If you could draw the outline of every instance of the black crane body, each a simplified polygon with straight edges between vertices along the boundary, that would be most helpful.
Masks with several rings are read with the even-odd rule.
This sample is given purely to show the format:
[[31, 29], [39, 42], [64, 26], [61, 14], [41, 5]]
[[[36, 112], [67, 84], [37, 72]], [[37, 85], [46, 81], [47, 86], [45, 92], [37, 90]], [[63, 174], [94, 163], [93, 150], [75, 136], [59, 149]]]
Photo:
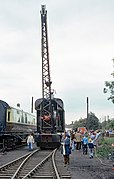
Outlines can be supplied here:
[[36, 139], [38, 145], [42, 148], [54, 148], [59, 146], [60, 144], [60, 136], [61, 135], [57, 134], [63, 132], [65, 128], [64, 111], [64, 105], [62, 100], [58, 98], [54, 98], [53, 92], [51, 88], [52, 83], [50, 75], [49, 53], [48, 39], [47, 24], [47, 12], [45, 4], [44, 6], [43, 4], [40, 12], [41, 14], [41, 44], [42, 64], [42, 98], [37, 99], [35, 103], [35, 108], [37, 112], [37, 131], [38, 135]]

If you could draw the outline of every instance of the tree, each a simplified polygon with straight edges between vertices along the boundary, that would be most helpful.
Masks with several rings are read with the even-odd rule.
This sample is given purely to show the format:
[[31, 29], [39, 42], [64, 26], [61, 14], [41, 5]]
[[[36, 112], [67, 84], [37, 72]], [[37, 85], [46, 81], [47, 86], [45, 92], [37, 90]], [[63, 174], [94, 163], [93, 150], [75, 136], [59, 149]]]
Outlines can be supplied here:
[[[105, 81], [105, 87], [107, 88], [104, 88], [104, 93], [110, 92], [108, 93], [110, 93], [110, 97], [109, 95], [108, 100], [111, 100], [114, 105], [114, 70], [111, 74], [113, 78], [113, 80], [111, 81]], [[113, 61], [113, 67], [114, 65], [114, 59], [112, 59]]]
[[82, 118], [77, 121], [77, 119], [75, 122], [73, 126], [73, 128], [74, 130], [78, 128], [79, 127], [86, 127], [89, 131], [91, 129], [95, 130], [99, 128], [100, 126], [99, 120], [95, 115], [94, 113], [90, 112], [88, 115], [88, 119], [86, 118], [82, 119]]
[[86, 125], [88, 130], [92, 130], [90, 129], [94, 130], [99, 129], [99, 120], [95, 115], [94, 113], [90, 112], [88, 116], [87, 122]]
[[102, 129], [108, 129], [106, 130], [110, 129], [114, 130], [114, 119], [110, 120], [109, 118], [108, 121], [104, 120], [101, 125], [102, 125]]
[[78, 127], [86, 127], [86, 119], [84, 119], [80, 118], [80, 119], [75, 121], [73, 127], [74, 130], [77, 130]]

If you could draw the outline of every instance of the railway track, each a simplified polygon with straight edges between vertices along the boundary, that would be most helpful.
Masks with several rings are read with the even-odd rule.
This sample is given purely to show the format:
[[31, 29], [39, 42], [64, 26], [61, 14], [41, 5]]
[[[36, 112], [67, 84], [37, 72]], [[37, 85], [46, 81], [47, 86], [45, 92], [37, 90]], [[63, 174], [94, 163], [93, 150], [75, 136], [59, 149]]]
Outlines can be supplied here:
[[21, 164], [31, 153], [28, 153], [26, 154], [21, 157], [17, 158], [17, 159], [7, 163], [4, 165], [0, 167], [0, 178], [2, 178], [3, 179], [3, 178], [7, 179], [8, 178], [12, 178], [12, 177], [16, 171], [17, 169]]
[[69, 179], [71, 178], [70, 174], [63, 170], [59, 170], [58, 163], [57, 159], [56, 161], [57, 156], [56, 155], [57, 149], [53, 150], [40, 150], [38, 149], [34, 151], [27, 154], [22, 157], [18, 158], [18, 159], [11, 162], [7, 164], [0, 167], [0, 178], [5, 179], [14, 179], [19, 178], [17, 179], [36, 178], [47, 179], [51, 178], [60, 179], [62, 178]]

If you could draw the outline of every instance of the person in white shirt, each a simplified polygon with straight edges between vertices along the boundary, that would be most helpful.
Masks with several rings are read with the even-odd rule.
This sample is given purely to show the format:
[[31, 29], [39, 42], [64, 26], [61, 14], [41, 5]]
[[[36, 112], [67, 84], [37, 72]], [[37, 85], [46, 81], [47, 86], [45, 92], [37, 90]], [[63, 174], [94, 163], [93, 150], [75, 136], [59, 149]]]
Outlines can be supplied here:
[[31, 149], [32, 151], [33, 147], [34, 139], [32, 134], [30, 134], [27, 139], [27, 143], [30, 151]]

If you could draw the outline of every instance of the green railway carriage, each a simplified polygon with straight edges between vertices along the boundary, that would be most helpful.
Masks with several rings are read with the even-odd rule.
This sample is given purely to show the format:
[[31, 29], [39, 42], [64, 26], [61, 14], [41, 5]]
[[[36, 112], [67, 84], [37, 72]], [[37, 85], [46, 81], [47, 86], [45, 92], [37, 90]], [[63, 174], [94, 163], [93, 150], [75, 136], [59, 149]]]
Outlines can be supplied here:
[[12, 107], [7, 103], [4, 101], [0, 100], [0, 148], [12, 148], [17, 145], [21, 145], [24, 142], [26, 142], [26, 138], [29, 133], [33, 133], [36, 132], [37, 127], [36, 126], [36, 116], [31, 113], [26, 112], [20, 109], [21, 108], [16, 108]]

